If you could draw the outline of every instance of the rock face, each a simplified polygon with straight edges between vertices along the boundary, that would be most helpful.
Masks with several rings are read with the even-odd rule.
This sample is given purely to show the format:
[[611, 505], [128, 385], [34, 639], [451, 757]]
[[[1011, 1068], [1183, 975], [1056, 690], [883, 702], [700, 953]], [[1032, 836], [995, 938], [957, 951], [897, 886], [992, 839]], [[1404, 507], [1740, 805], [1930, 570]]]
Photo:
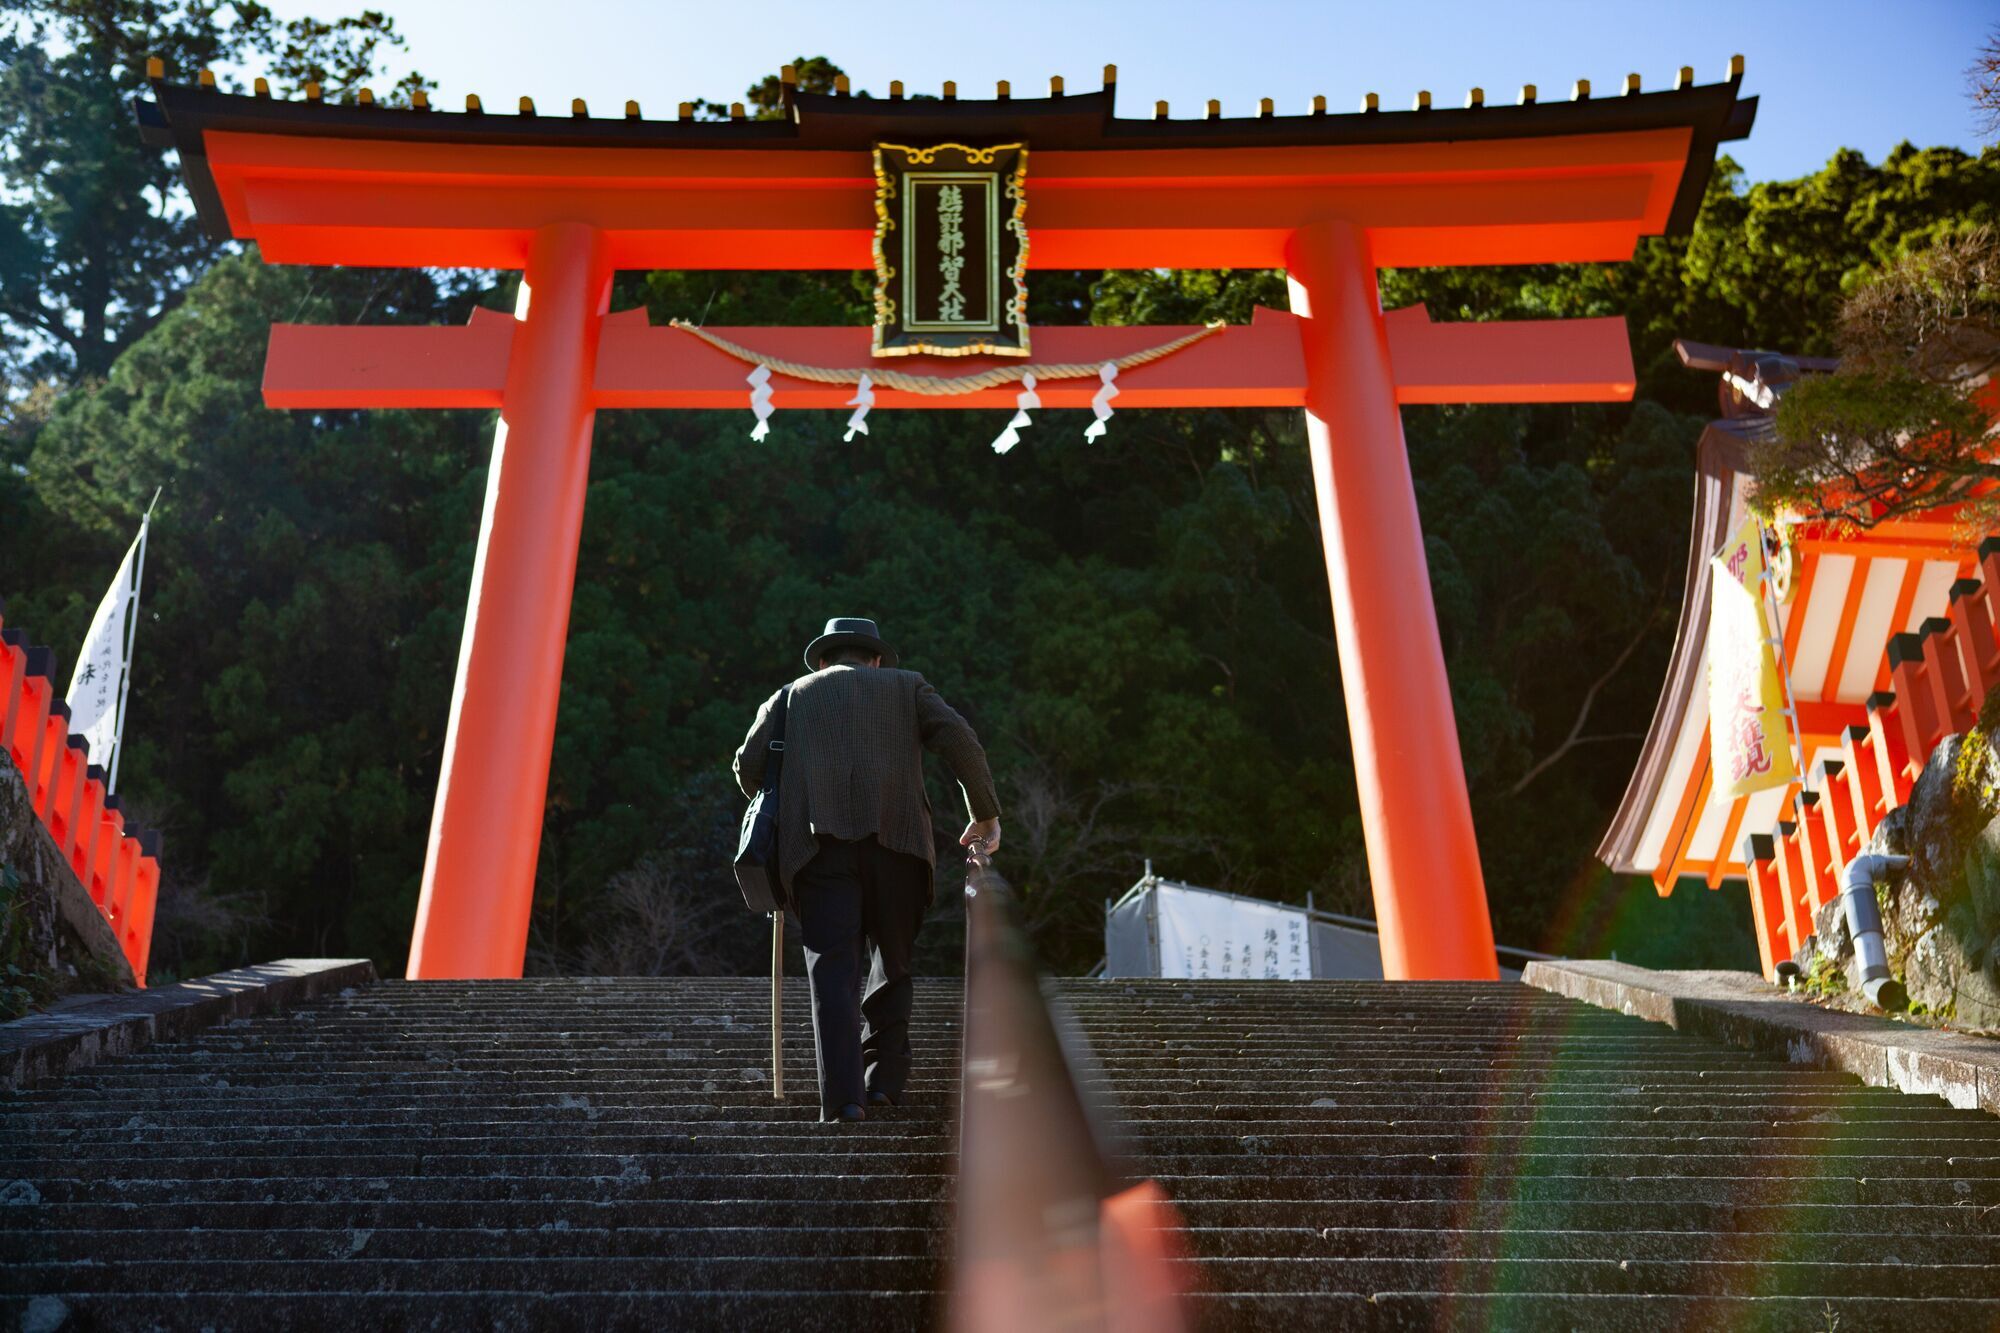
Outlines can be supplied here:
[[0, 752], [0, 870], [14, 882], [11, 890], [0, 884], [0, 902], [4, 902], [10, 919], [21, 932], [18, 950], [9, 960], [26, 972], [41, 972], [53, 977], [72, 975], [77, 964], [87, 959], [119, 985], [132, 985], [132, 974], [111, 928], [94, 904], [37, 816], [23, 776], [4, 752]]
[[57, 967], [57, 878], [70, 872], [60, 864], [59, 852], [41, 826], [19, 771], [5, 755], [0, 753], [0, 875], [11, 875], [12, 888], [0, 887], [12, 900], [8, 906], [22, 933], [17, 964], [53, 972]]
[[[1969, 1028], [2000, 1029], [2000, 817], [1996, 817], [1996, 792], [2000, 792], [2000, 759], [1982, 732], [1948, 738], [1936, 749], [1914, 788], [1908, 805], [1889, 814], [1864, 850], [1909, 855], [1912, 864], [1901, 880], [1876, 886], [1890, 970], [1907, 988], [1912, 1011]], [[1844, 909], [1837, 897], [1815, 913], [1814, 934], [1794, 957], [1811, 986], [1859, 1000], [1859, 972]]]

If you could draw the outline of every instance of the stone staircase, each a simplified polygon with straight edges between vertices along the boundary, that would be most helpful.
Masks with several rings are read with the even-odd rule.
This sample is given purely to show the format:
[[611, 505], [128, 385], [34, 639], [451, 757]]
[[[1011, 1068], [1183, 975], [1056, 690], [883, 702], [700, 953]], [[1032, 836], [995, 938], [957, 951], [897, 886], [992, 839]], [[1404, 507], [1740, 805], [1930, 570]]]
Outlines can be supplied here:
[[[763, 980], [550, 980], [507, 983], [384, 983], [140, 1053], [0, 1101], [0, 1328], [192, 1327], [906, 1329], [934, 1321], [947, 1241], [960, 989], [946, 980], [919, 984], [912, 1105], [860, 1128], [817, 1125], [804, 985], [788, 990], [787, 1102], [771, 1100]], [[1059, 989], [1094, 1044], [1136, 1168], [1163, 1181], [1189, 1223], [1203, 1324], [1216, 1328], [1561, 1328], [1988, 1329], [2000, 1324], [2000, 1120], [1700, 1043], [1665, 1029], [1515, 985], [1065, 982]]]
[[1063, 995], [1090, 1035], [1137, 1160], [1178, 1202], [1200, 1260], [1205, 1322], [1225, 1328], [1731, 1329], [1994, 1329], [2000, 1313], [2000, 1119], [1685, 1038], [1669, 1029], [1521, 986], [1465, 983], [1185, 983], [1066, 983]]
[[0, 1183], [40, 1203], [0, 1211], [0, 1277], [9, 1314], [26, 1315], [28, 1293], [52, 1295], [86, 1327], [606, 1328], [691, 1329], [913, 1328], [927, 1324], [941, 1281], [960, 992], [947, 983], [919, 989], [913, 1036], [919, 1050], [908, 1107], [860, 1130], [819, 1124], [805, 984], [787, 988], [786, 1101], [774, 1102], [769, 1075], [768, 979], [380, 983], [279, 1016], [241, 1021], [43, 1086], [0, 1107]]

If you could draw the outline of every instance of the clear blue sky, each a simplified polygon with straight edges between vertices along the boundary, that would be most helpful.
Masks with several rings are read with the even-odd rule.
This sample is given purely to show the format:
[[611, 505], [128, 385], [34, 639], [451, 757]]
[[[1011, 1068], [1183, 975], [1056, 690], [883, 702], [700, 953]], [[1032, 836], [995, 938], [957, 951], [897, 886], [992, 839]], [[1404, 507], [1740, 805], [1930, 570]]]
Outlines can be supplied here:
[[[1226, 114], [1248, 113], [1261, 95], [1298, 109], [1323, 92], [1334, 110], [1353, 109], [1367, 90], [1381, 93], [1384, 107], [1407, 108], [1418, 89], [1430, 89], [1438, 105], [1460, 105], [1467, 87], [1483, 85], [1491, 102], [1512, 102], [1521, 83], [1538, 83], [1544, 99], [1565, 96], [1576, 77], [1588, 77], [1601, 93], [1635, 70], [1649, 89], [1670, 86], [1677, 66], [1693, 65], [1702, 84], [1720, 79], [1732, 52], [1747, 56], [1745, 91], [1762, 98], [1754, 136], [1729, 149], [1756, 179], [1790, 177], [1815, 169], [1840, 145], [1878, 158], [1899, 141], [1978, 147], [1965, 70], [2000, 15], [1996, 0], [1788, 0], [1696, 4], [1681, 0], [1491, 0], [1443, 3], [1430, 0], [1008, 0], [989, 6], [874, 0], [368, 0], [392, 13], [410, 40], [406, 59], [438, 82], [446, 106], [476, 91], [495, 109], [526, 93], [547, 109], [582, 95], [601, 114], [636, 96], [650, 115], [671, 115], [675, 102], [700, 97], [726, 101], [795, 55], [826, 54], [878, 95], [897, 77], [917, 92], [953, 78], [968, 97], [1005, 77], [1025, 96], [1059, 73], [1078, 91], [1096, 87], [1103, 63], [1118, 64], [1120, 111], [1139, 116], [1164, 97], [1178, 114], [1196, 115], [1205, 98], [1220, 97]], [[363, 7], [358, 0], [280, 0], [281, 14], [330, 14]]]

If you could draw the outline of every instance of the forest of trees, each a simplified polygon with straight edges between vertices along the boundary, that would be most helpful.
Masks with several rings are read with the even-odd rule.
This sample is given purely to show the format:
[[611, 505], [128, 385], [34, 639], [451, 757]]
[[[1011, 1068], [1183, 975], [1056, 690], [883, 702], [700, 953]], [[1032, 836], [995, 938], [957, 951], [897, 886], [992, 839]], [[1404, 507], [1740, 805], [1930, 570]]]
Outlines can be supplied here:
[[[829, 614], [866, 614], [982, 731], [1007, 805], [1004, 862], [1051, 962], [1077, 971], [1101, 953], [1101, 904], [1135, 880], [1145, 857], [1178, 879], [1371, 914], [1304, 432], [1294, 411], [1123, 411], [1103, 441], [1083, 442], [1084, 414], [1044, 413], [1005, 458], [986, 447], [1006, 415], [877, 412], [869, 435], [841, 442], [842, 413], [780, 413], [767, 443], [750, 443], [748, 413], [600, 413], [534, 914], [530, 967], [546, 971], [757, 970], [762, 927], [742, 911], [726, 865], [741, 804], [726, 767], [757, 703], [796, 668], [800, 648]], [[258, 395], [266, 328], [272, 321], [458, 323], [474, 305], [512, 308], [512, 275], [278, 268], [196, 237], [124, 109], [159, 34], [91, 33], [89, 15], [141, 10], [125, 0], [34, 5], [0, 52], [7, 202], [0, 204], [0, 300], [8, 377], [0, 460], [0, 586], [10, 622], [69, 653], [156, 487], [165, 487], [154, 522], [122, 787], [141, 820], [165, 829], [167, 877], [153, 970], [178, 975], [284, 954], [367, 956], [400, 971], [413, 914], [491, 440], [489, 413], [273, 412]], [[2000, 153], [1902, 147], [1878, 164], [1846, 151], [1803, 180], [1749, 184], [1724, 160], [1692, 237], [1647, 242], [1627, 265], [1384, 274], [1385, 304], [1424, 300], [1438, 319], [1626, 314], [1640, 376], [1629, 406], [1410, 408], [1404, 415], [1498, 937], [1519, 946], [1695, 964], [1755, 965], [1741, 889], [1656, 898], [1650, 884], [1613, 878], [1592, 858], [1658, 696], [1686, 554], [1693, 444], [1715, 400], [1713, 379], [1678, 368], [1672, 338], [1825, 353], [1843, 291], [1897, 257], [2000, 217]], [[1281, 276], [1265, 272], [1036, 272], [1030, 317], [1040, 324], [1233, 322], [1286, 300]], [[721, 324], [866, 323], [865, 274], [622, 273], [613, 304]], [[181, 22], [182, 47], [320, 70], [333, 89], [358, 84], [395, 45], [388, 21], [188, 36], [203, 18], [149, 4], [147, 23]], [[938, 968], [957, 951], [949, 891], [926, 943]], [[36, 110], [58, 93], [96, 118], [58, 127]], [[1602, 684], [1571, 746], [1580, 701]]]

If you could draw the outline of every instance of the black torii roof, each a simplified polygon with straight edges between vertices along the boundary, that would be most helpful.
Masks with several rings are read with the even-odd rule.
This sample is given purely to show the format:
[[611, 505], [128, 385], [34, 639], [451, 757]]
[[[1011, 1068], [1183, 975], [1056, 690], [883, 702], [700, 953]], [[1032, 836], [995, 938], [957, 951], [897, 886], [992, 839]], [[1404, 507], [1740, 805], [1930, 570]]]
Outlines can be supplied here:
[[1256, 148], [1453, 142], [1586, 135], [1679, 128], [1692, 130], [1688, 159], [1668, 222], [1668, 235], [1691, 228], [1721, 143], [1748, 137], [1758, 100], [1738, 96], [1742, 76], [1739, 62], [1725, 83], [1520, 105], [1191, 119], [1119, 118], [1115, 113], [1115, 81], [1092, 93], [978, 100], [812, 94], [785, 85], [785, 119], [657, 119], [441, 110], [247, 95], [154, 79], [151, 100], [136, 98], [133, 105], [145, 143], [178, 151], [199, 218], [211, 238], [228, 239], [228, 224], [206, 161], [203, 136], [207, 130], [387, 141], [591, 148], [755, 149], [865, 151], [878, 141], [1006, 141], [1018, 138], [1041, 150], [1075, 151]]

